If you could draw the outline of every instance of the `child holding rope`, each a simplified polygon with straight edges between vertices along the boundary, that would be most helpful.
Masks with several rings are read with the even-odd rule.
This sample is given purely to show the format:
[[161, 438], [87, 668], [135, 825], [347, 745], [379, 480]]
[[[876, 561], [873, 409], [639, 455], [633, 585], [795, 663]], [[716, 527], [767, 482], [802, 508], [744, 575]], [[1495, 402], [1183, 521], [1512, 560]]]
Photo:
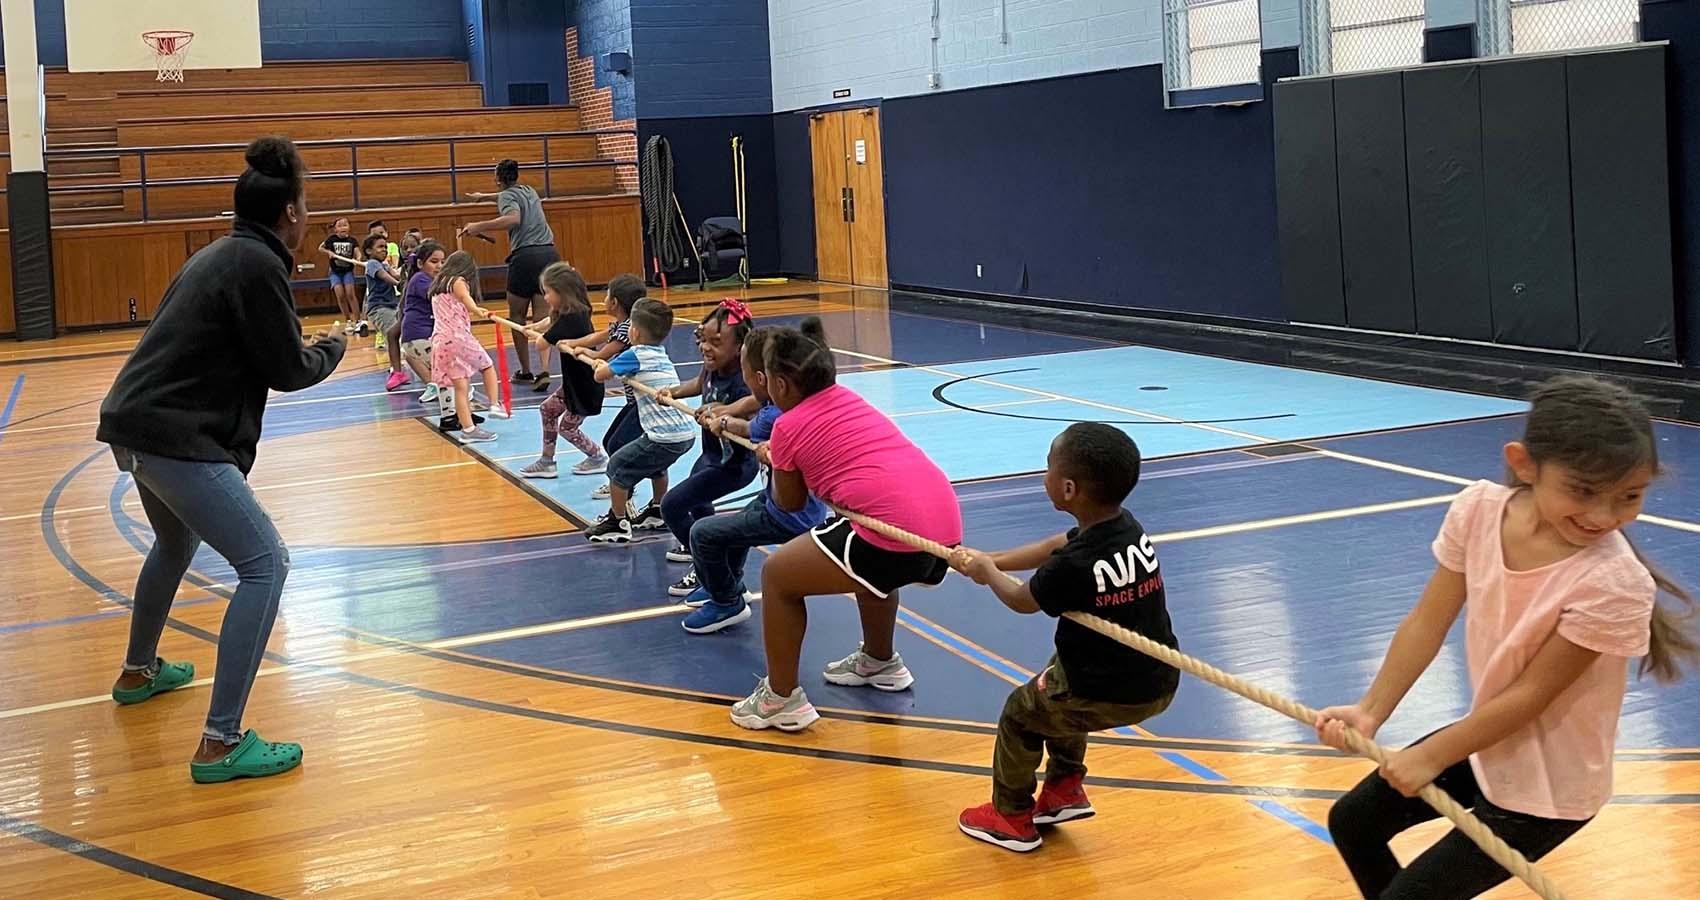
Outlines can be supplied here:
[[[595, 335], [573, 342], [575, 347], [597, 349], [601, 359], [612, 359], [632, 345], [629, 336], [629, 318], [633, 306], [646, 296], [646, 287], [640, 277], [628, 273], [614, 277], [607, 287], [603, 311], [612, 320], [605, 335]], [[642, 432], [637, 416], [637, 407], [623, 386], [615, 386], [609, 393], [627, 398], [625, 403], [610, 423], [602, 439], [604, 453], [612, 455]], [[654, 520], [634, 522], [634, 526], [640, 528], [658, 528], [664, 525], [658, 514]], [[609, 496], [609, 485], [605, 482], [593, 490], [592, 497], [604, 498]]]
[[1630, 657], [1642, 657], [1641, 672], [1672, 681], [1696, 656], [1696, 642], [1674, 611], [1655, 602], [1660, 590], [1692, 609], [1692, 598], [1647, 563], [1620, 530], [1639, 516], [1648, 486], [1658, 472], [1657, 448], [1648, 411], [1632, 393], [1594, 378], [1564, 377], [1545, 382], [1535, 393], [1522, 440], [1505, 446], [1509, 487], [1478, 481], [1455, 498], [1432, 548], [1438, 564], [1415, 608], [1400, 625], [1372, 686], [1357, 704], [1324, 709], [1315, 724], [1321, 740], [1344, 750], [1347, 725], [1371, 739], [1434, 659], [1459, 613], [1466, 613], [1466, 652], [1474, 699], [1471, 713], [1391, 757], [1332, 807], [1328, 827], [1357, 886], [1367, 899], [1472, 898], [1507, 879], [1509, 874], [1455, 829], [1402, 869], [1386, 844], [1394, 835], [1436, 816], [1415, 794], [1432, 781], [1530, 860], [1538, 860], [1588, 823], [1611, 796], [1614, 746]]
[[430, 287], [446, 260], [446, 249], [434, 241], [424, 241], [415, 250], [412, 273], [407, 278], [402, 305], [401, 348], [403, 358], [426, 385], [418, 400], [424, 405], [440, 400], [440, 413], [446, 417], [452, 405], [452, 392], [440, 395], [440, 389], [434, 382], [431, 367], [431, 339], [435, 326]]
[[[1054, 825], [1095, 814], [1083, 788], [1088, 733], [1140, 723], [1161, 713], [1171, 703], [1179, 682], [1179, 671], [1069, 620], [1060, 618], [1055, 635], [1056, 652], [1042, 673], [1010, 694], [998, 723], [992, 802], [962, 812], [958, 828], [973, 837], [1019, 853], [1035, 850], [1043, 841], [1035, 825]], [[1027, 546], [991, 555], [959, 548], [951, 565], [992, 590], [1005, 605], [1019, 614], [1042, 612], [1057, 618], [1070, 611], [1087, 611], [1169, 647], [1178, 647], [1166, 606], [1163, 578], [1149, 536], [1123, 505], [1138, 481], [1141, 459], [1136, 443], [1119, 429], [1094, 422], [1070, 425], [1051, 445], [1043, 487], [1053, 506], [1075, 518], [1076, 529]], [[1043, 751], [1050, 753], [1044, 783], [1035, 803], [1035, 772]], [[1037, 569], [1025, 584], [1002, 573]]]
[[[677, 543], [665, 556], [671, 562], [692, 562], [689, 541], [693, 525], [715, 514], [715, 501], [752, 483], [757, 473], [757, 464], [749, 450], [730, 442], [723, 442], [707, 425], [724, 415], [747, 419], [759, 409], [744, 376], [741, 361], [744, 341], [754, 327], [753, 316], [743, 302], [729, 297], [703, 318], [695, 334], [704, 365], [699, 375], [662, 395], [667, 398], [680, 399], [699, 395], [703, 398], [695, 417], [702, 426], [702, 450], [688, 477], [670, 490], [661, 506], [661, 514]], [[698, 577], [694, 568], [668, 589], [671, 596], [687, 597], [698, 589]]]
[[[780, 510], [803, 511], [811, 491], [824, 501], [880, 520], [941, 544], [958, 545], [962, 536], [961, 514], [952, 485], [944, 473], [885, 416], [848, 388], [837, 385], [833, 354], [820, 337], [818, 318], [804, 322], [810, 333], [779, 329], [766, 342], [763, 367], [770, 396], [783, 413], [757, 456], [773, 470], [773, 491]], [[733, 705], [730, 718], [743, 728], [799, 731], [819, 718], [798, 681], [799, 657], [807, 620], [806, 597], [853, 593], [861, 613], [863, 644], [858, 650], [826, 667], [824, 675], [831, 683], [899, 692], [915, 681], [893, 645], [899, 588], [914, 584], [938, 585], [949, 571], [945, 561], [837, 517], [782, 546], [763, 567], [763, 632], [769, 674], [760, 680], [750, 696]]]
[[[611, 455], [608, 464], [611, 507], [608, 513], [585, 532], [589, 541], [601, 543], [629, 543], [633, 537], [633, 521], [659, 517], [659, 504], [668, 491], [668, 468], [691, 448], [695, 440], [695, 426], [690, 417], [646, 392], [633, 389], [629, 393], [643, 432]], [[672, 328], [673, 312], [665, 303], [644, 297], [632, 306], [628, 333], [633, 345], [610, 361], [594, 359], [595, 381], [606, 382], [617, 376], [658, 391], [680, 385], [676, 370], [661, 343]], [[652, 483], [654, 498], [648, 507], [633, 516], [630, 505], [632, 490], [646, 478]]]
[[360, 320], [360, 302], [355, 290], [355, 279], [354, 270], [363, 264], [358, 260], [359, 245], [350, 232], [350, 221], [345, 217], [340, 217], [334, 221], [331, 232], [322, 243], [320, 249], [328, 259], [328, 279], [344, 322], [343, 334], [354, 334]]
[[[744, 582], [744, 567], [750, 548], [785, 543], [821, 524], [828, 517], [828, 509], [811, 494], [801, 511], [789, 511], [779, 508], [771, 484], [739, 512], [698, 519], [691, 528], [689, 544], [694, 573], [701, 582], [682, 602], [695, 609], [682, 621], [683, 629], [692, 634], [710, 634], [747, 620], [751, 614]], [[740, 360], [743, 376], [760, 408], [750, 421], [726, 413], [710, 420], [709, 427], [714, 436], [724, 441], [731, 435], [762, 443], [768, 440], [781, 411], [772, 402], [761, 366], [767, 339], [776, 329], [755, 329], [744, 341]], [[811, 337], [824, 344], [818, 320], [812, 320]]]
[[543, 445], [541, 458], [519, 471], [525, 478], [556, 478], [555, 450], [558, 439], [563, 437], [586, 457], [574, 467], [574, 474], [592, 474], [605, 471], [608, 460], [600, 446], [579, 429], [585, 419], [601, 413], [605, 389], [596, 381], [591, 367], [574, 353], [573, 342], [593, 334], [588, 293], [582, 276], [566, 262], [555, 262], [545, 268], [539, 279], [551, 316], [533, 329], [544, 332], [534, 337], [534, 344], [545, 365], [550, 348], [560, 348], [562, 374], [559, 386], [542, 405]]
[[431, 286], [434, 329], [431, 340], [432, 372], [440, 389], [453, 388], [457, 419], [464, 427], [454, 435], [461, 444], [496, 440], [496, 434], [475, 425], [472, 410], [470, 377], [481, 373], [487, 396], [491, 398], [490, 416], [509, 419], [511, 412], [495, 402], [499, 395], [493, 363], [471, 331], [470, 317], [488, 318], [489, 311], [479, 306], [478, 264], [471, 254], [463, 250], [449, 256]]

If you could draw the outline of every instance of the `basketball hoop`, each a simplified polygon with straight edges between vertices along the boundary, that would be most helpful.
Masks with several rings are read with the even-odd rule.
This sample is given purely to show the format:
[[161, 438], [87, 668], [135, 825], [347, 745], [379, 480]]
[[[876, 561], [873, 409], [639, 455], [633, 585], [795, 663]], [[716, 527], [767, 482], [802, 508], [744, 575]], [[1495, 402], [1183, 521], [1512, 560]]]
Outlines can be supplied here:
[[174, 30], [161, 30], [142, 33], [141, 38], [155, 51], [157, 63], [157, 81], [183, 83], [186, 49], [195, 36], [193, 32]]

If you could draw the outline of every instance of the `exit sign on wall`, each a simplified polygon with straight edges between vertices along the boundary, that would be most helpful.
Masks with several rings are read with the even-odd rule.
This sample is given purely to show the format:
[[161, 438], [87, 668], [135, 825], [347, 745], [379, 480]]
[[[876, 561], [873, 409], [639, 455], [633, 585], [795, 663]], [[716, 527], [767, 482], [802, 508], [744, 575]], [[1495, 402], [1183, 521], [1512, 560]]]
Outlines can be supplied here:
[[850, 89], [838, 89], [833, 91], [832, 95], [833, 99], [841, 99], [850, 97], [852, 92]]

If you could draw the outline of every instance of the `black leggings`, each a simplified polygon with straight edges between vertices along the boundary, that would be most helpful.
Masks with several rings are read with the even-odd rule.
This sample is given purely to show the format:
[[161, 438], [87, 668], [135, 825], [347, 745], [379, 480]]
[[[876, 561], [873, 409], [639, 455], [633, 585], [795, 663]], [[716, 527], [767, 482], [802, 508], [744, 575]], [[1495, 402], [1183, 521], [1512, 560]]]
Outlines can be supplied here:
[[[1327, 824], [1337, 848], [1366, 900], [1437, 900], [1475, 897], [1512, 876], [1483, 853], [1472, 840], [1455, 829], [1402, 869], [1387, 844], [1392, 837], [1420, 823], [1440, 816], [1421, 798], [1404, 798], [1376, 772], [1372, 773], [1332, 806]], [[1513, 812], [1493, 805], [1484, 796], [1467, 759], [1447, 768], [1434, 783], [1490, 827], [1500, 838], [1531, 860], [1538, 860], [1582, 828], [1588, 821], [1551, 819]]]

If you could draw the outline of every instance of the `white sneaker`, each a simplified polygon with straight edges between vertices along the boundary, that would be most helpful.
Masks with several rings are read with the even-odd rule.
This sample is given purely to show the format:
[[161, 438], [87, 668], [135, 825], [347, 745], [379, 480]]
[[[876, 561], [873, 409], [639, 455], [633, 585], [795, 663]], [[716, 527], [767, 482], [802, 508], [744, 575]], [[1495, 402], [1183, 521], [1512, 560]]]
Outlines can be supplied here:
[[488, 418], [501, 419], [511, 419], [513, 414], [511, 408], [499, 405], [491, 407], [487, 412]]
[[794, 732], [805, 729], [820, 717], [800, 685], [789, 695], [782, 698], [771, 689], [767, 678], [763, 676], [750, 696], [732, 705], [731, 718], [734, 723], [746, 729], [757, 730], [776, 728], [783, 731]]
[[878, 660], [867, 654], [859, 647], [857, 651], [844, 658], [829, 664], [822, 673], [828, 682], [850, 686], [871, 686], [879, 690], [891, 692], [905, 690], [913, 684], [914, 678], [903, 662], [900, 654], [894, 651], [891, 660]]

